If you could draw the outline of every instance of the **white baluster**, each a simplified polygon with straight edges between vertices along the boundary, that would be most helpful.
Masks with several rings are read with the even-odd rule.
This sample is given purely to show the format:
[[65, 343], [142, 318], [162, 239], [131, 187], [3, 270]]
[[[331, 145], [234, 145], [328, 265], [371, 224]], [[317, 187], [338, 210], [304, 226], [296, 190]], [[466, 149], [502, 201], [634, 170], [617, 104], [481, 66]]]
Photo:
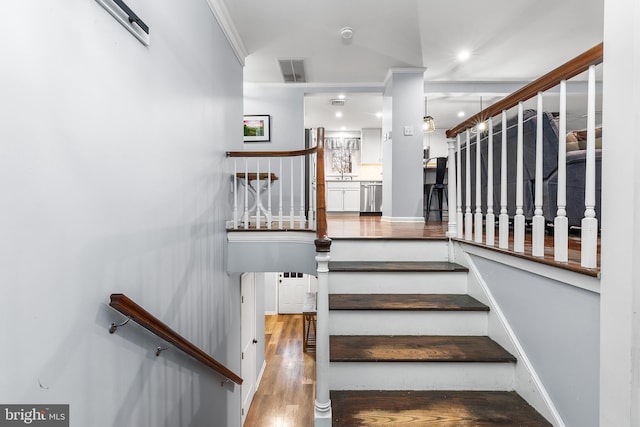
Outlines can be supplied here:
[[238, 228], [238, 197], [237, 192], [238, 194], [237, 177], [237, 158], [234, 158], [234, 162], [233, 185], [234, 200], [233, 219], [233, 228], [236, 229]]
[[493, 207], [493, 161], [493, 118], [488, 118], [488, 152], [487, 157], [488, 161], [487, 166], [487, 213], [485, 218], [486, 226], [485, 224], [486, 244], [490, 246], [495, 246], [495, 217]]
[[245, 158], [245, 174], [244, 197], [244, 214], [243, 219], [244, 217], [244, 228], [247, 229], [249, 228], [249, 212], [248, 199], [249, 187], [248, 164], [248, 158]]
[[581, 237], [581, 266], [588, 268], [597, 268], [597, 243], [598, 221], [595, 215], [595, 207], [596, 203], [595, 190], [596, 172], [595, 163], [595, 98], [596, 94], [595, 77], [595, 65], [589, 66], [588, 75], [587, 124], [587, 147], [586, 160], [585, 183], [585, 210], [581, 225], [582, 234]]
[[507, 111], [503, 109], [502, 114], [501, 154], [501, 164], [500, 203], [499, 226], [499, 248], [504, 249], [508, 249], [509, 228], [509, 218], [507, 208], [507, 171], [508, 167], [507, 162]]
[[458, 196], [456, 193], [456, 189], [457, 185], [456, 180], [456, 140], [452, 139], [448, 139], [448, 166], [447, 189], [448, 198], [447, 202], [448, 216], [448, 226], [447, 237], [452, 238], [456, 237], [458, 233], [458, 227], [456, 221], [458, 216], [452, 211], [457, 205]]
[[544, 244], [545, 222], [543, 214], [543, 96], [541, 91], [537, 95], [537, 116], [536, 139], [536, 152], [535, 187], [534, 214], [532, 226], [532, 256], [544, 257]]
[[480, 126], [477, 124], [476, 131], [477, 129], [476, 138], [476, 175], [475, 173], [476, 206], [474, 218], [475, 240], [476, 243], [483, 243], [483, 217], [481, 205], [482, 202], [481, 197], [481, 146], [481, 133]]
[[293, 157], [290, 157], [290, 209], [289, 222], [290, 228], [294, 228], [294, 183], [293, 185], [294, 177], [294, 170]]
[[271, 187], [272, 183], [271, 176], [272, 175], [271, 170], [271, 158], [267, 158], [268, 164], [267, 181], [267, 199], [268, 197], [267, 206], [266, 223], [267, 229], [272, 229], [272, 206], [271, 197], [272, 191]]
[[283, 175], [282, 156], [279, 159], [279, 200], [278, 223], [278, 228], [283, 230]]
[[472, 234], [473, 216], [471, 212], [471, 183], [470, 160], [470, 132], [468, 128], [466, 131], [466, 150], [465, 157], [466, 161], [465, 170], [465, 190], [465, 222], [464, 226], [465, 230], [465, 240], [472, 240], [473, 236]]
[[523, 253], [524, 251], [525, 218], [523, 208], [523, 103], [519, 101], [518, 108], [517, 143], [516, 177], [516, 213], [514, 219], [514, 251]]
[[300, 160], [300, 211], [299, 225], [302, 230], [305, 226], [305, 217], [304, 204], [305, 200], [304, 193], [304, 184], [305, 180], [304, 161], [305, 157], [301, 155]]
[[560, 85], [559, 132], [557, 188], [557, 213], [554, 219], [554, 260], [560, 262], [568, 262], [568, 219], [566, 215], [566, 122], [566, 80], [561, 80]]
[[457, 226], [457, 237], [461, 239], [464, 237], [463, 230], [463, 221], [461, 189], [462, 188], [461, 177], [461, 136], [459, 133], [456, 137], [456, 159], [457, 157], [456, 166], [456, 174], [455, 189], [457, 196], [456, 202], [457, 202], [456, 208]]
[[258, 231], [261, 227], [261, 215], [260, 211], [261, 199], [261, 193], [260, 188], [261, 184], [260, 175], [260, 159], [256, 157], [256, 185], [255, 189], [256, 193], [256, 228]]

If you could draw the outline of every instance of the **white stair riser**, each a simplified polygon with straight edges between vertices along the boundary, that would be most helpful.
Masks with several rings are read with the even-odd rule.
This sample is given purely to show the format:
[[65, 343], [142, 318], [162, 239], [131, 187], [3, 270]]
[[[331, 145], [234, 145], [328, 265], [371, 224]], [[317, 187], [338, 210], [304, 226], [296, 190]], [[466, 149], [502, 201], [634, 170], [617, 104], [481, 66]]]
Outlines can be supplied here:
[[482, 311], [453, 312], [433, 311], [388, 311], [332, 310], [329, 317], [329, 334], [334, 335], [487, 335], [487, 313]]
[[369, 239], [365, 241], [347, 241], [337, 240], [332, 242], [330, 255], [332, 260], [349, 261], [448, 261], [448, 241], [427, 241], [379, 240]]
[[509, 391], [514, 390], [514, 363], [479, 363], [475, 362], [461, 363], [431, 362], [331, 362], [330, 367], [330, 390], [466, 390]]
[[364, 294], [373, 293], [416, 294], [465, 294], [467, 290], [467, 272], [340, 272], [332, 271], [329, 276], [329, 293], [341, 293]]

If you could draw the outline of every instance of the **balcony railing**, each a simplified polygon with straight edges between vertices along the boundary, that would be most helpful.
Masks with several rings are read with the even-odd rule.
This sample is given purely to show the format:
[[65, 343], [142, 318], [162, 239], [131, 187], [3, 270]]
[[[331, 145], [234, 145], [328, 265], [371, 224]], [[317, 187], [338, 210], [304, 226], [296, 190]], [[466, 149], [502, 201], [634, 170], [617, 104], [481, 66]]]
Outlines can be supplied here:
[[[544, 231], [553, 228], [554, 238], [554, 257], [557, 262], [568, 262], [568, 243], [570, 227], [580, 231], [582, 268], [597, 268], [598, 219], [600, 183], [599, 174], [601, 151], [596, 145], [596, 134], [602, 130], [596, 126], [596, 101], [597, 97], [596, 66], [602, 63], [603, 45], [599, 44], [447, 131], [449, 142], [449, 206], [456, 208], [456, 213], [449, 216], [448, 236], [495, 247], [496, 214], [498, 214], [498, 247], [520, 253], [525, 253], [525, 228], [531, 224], [531, 256], [544, 257]], [[585, 85], [582, 80], [568, 81], [587, 71], [586, 94], [586, 129], [567, 129], [567, 88], [570, 83], [582, 90]], [[558, 93], [558, 111], [551, 112], [545, 105], [545, 96]], [[571, 135], [585, 138], [576, 151], [567, 153]], [[535, 108], [525, 109], [525, 103], [535, 98]], [[509, 119], [509, 109], [517, 106], [517, 114]], [[486, 131], [481, 130], [480, 124], [486, 124]], [[585, 203], [575, 203], [580, 197]]]
[[233, 162], [231, 177], [233, 192], [233, 217], [228, 228], [235, 230], [309, 230], [317, 232], [319, 239], [326, 238], [326, 221], [324, 167], [324, 129], [318, 128], [316, 136], [316, 145], [308, 149], [291, 151], [267, 151], [263, 152], [245, 151], [227, 152], [227, 157], [232, 158]]

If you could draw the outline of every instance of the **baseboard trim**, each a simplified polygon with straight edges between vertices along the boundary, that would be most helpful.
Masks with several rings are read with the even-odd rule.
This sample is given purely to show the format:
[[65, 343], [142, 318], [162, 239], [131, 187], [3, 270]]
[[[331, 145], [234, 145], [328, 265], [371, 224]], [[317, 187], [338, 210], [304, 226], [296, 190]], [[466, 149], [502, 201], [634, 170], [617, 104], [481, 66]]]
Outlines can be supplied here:
[[257, 391], [261, 383], [262, 378], [266, 368], [266, 359], [263, 363], [260, 371], [256, 381], [256, 391]]

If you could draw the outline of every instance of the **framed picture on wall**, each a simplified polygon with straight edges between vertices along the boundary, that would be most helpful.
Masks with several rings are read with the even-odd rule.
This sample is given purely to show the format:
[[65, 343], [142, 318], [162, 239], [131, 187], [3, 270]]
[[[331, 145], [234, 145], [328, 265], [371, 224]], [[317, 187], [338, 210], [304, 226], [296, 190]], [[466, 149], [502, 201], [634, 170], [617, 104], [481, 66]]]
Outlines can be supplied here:
[[244, 115], [244, 142], [266, 142], [270, 141], [270, 115]]

